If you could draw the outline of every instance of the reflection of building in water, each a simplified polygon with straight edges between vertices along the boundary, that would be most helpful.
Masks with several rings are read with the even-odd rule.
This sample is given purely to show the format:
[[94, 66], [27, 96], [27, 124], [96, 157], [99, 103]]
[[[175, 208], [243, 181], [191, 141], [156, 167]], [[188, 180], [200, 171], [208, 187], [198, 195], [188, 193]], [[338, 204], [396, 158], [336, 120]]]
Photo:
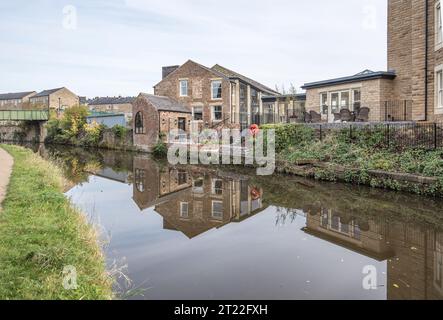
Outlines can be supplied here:
[[190, 238], [195, 237], [211, 229], [221, 227], [232, 222], [239, 222], [261, 211], [263, 207], [261, 196], [262, 189], [251, 187], [246, 180], [237, 180], [223, 179], [207, 174], [192, 174], [188, 171], [174, 168], [159, 168], [155, 162], [141, 158], [134, 158], [134, 194], [133, 198], [141, 210], [154, 206], [156, 211], [164, 218], [164, 229], [180, 231]]
[[381, 261], [387, 260], [387, 275], [388, 281], [387, 285], [388, 299], [443, 299], [443, 251], [443, 233], [432, 230], [424, 227], [397, 221], [387, 221], [383, 218], [375, 219], [369, 219], [365, 221], [354, 218], [324, 208], [307, 215], [307, 224], [305, 232], [340, 246]]

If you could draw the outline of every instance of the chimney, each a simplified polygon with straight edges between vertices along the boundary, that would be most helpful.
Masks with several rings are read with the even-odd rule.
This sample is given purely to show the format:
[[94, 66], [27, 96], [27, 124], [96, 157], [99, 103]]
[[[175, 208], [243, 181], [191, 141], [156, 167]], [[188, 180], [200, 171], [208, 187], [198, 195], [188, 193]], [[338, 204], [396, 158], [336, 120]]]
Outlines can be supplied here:
[[162, 79], [166, 78], [169, 74], [173, 72], [181, 66], [175, 65], [177, 66], [170, 66], [162, 67]]

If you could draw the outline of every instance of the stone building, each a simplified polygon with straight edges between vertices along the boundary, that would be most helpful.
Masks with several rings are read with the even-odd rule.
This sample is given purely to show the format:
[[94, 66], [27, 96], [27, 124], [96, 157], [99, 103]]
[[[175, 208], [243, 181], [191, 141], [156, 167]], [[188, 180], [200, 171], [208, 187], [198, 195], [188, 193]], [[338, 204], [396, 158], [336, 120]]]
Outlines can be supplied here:
[[397, 75], [393, 72], [387, 72], [366, 70], [355, 75], [305, 84], [302, 88], [306, 90], [306, 109], [309, 113], [311, 110], [321, 114], [323, 121], [330, 122], [334, 122], [334, 113], [339, 113], [341, 109], [347, 109], [357, 113], [360, 108], [365, 107], [370, 108], [369, 121], [380, 121], [384, 119], [386, 113], [384, 109], [384, 101], [390, 100], [392, 96], [392, 84]]
[[29, 99], [30, 103], [33, 107], [38, 107], [51, 109], [60, 112], [64, 112], [62, 111], [73, 106], [79, 105], [79, 97], [75, 94], [63, 86], [62, 88], [60, 88], [45, 90], [33, 96]]
[[279, 93], [247, 77], [219, 65], [209, 68], [190, 60], [181, 66], [163, 67], [163, 79], [154, 88], [155, 95], [167, 96], [188, 106], [192, 112], [193, 120], [200, 122], [204, 128], [219, 128], [223, 127], [240, 128], [246, 128], [250, 125], [258, 122], [263, 111], [262, 96], [279, 96]]
[[134, 117], [133, 126], [133, 145], [141, 150], [148, 151], [163, 138], [166, 143], [171, 130], [182, 130], [182, 132], [189, 133], [190, 129], [192, 114], [190, 108], [179, 102], [168, 97], [141, 93], [134, 101], [132, 105]]
[[125, 117], [127, 123], [130, 123], [132, 119], [132, 104], [136, 97], [97, 97], [88, 101], [88, 106], [90, 111], [95, 112], [118, 113], [124, 113]]
[[[353, 96], [354, 88], [361, 87], [361, 93], [356, 93], [360, 98], [361, 106], [367, 105], [371, 109], [370, 120], [375, 121], [409, 120], [418, 121], [430, 121], [443, 119], [443, 25], [441, 0], [388, 0], [388, 52], [387, 63], [389, 72], [366, 72], [354, 76], [326, 81], [309, 83], [304, 86], [307, 92], [307, 109], [322, 113], [324, 119], [331, 121], [331, 109], [354, 108]], [[370, 76], [378, 77], [377, 81], [362, 81], [356, 78]], [[347, 81], [344, 85], [341, 81]]]
[[412, 100], [412, 120], [431, 120], [443, 119], [443, 45], [441, 0], [389, 0], [388, 5], [388, 69], [396, 71], [397, 77], [393, 84], [393, 99]]
[[27, 92], [11, 93], [0, 94], [0, 110], [21, 109], [26, 108], [29, 104], [29, 98], [30, 98], [36, 94], [38, 92], [32, 91], [31, 92]]

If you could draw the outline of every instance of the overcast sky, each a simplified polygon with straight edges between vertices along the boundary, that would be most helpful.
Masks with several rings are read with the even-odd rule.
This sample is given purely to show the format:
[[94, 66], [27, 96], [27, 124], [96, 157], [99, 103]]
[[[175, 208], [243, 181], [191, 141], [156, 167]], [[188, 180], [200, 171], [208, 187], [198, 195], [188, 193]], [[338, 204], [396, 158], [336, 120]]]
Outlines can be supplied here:
[[271, 87], [284, 84], [287, 88], [291, 82], [298, 87], [308, 82], [355, 74], [365, 69], [386, 70], [386, 24], [387, 0], [223, 0], [80, 0], [0, 0], [0, 93], [17, 91], [40, 90], [65, 86], [80, 95], [93, 96], [135, 95], [141, 92], [151, 93], [153, 85], [161, 80], [161, 66], [181, 64], [191, 59], [210, 67], [217, 63], [250, 77]]

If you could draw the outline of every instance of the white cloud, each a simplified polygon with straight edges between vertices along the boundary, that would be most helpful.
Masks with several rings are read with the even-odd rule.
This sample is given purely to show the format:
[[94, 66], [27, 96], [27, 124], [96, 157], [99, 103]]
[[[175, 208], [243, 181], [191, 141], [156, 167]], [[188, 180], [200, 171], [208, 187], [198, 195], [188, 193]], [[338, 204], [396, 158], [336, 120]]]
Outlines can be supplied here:
[[[81, 95], [94, 95], [133, 94], [140, 91], [151, 91], [152, 86], [161, 79], [161, 65], [180, 64], [191, 58], [209, 66], [219, 63], [271, 86], [291, 82], [298, 86], [306, 82], [355, 73], [367, 68], [376, 69], [386, 69], [386, 0], [343, 0], [339, 1], [321, 0], [300, 1], [286, 0], [226, 0], [222, 2], [211, 0], [151, 0], [75, 1], [78, 18], [76, 30], [63, 30], [62, 11], [64, 4], [54, 0], [47, 0], [37, 4], [15, 2], [0, 12], [0, 21], [2, 74], [0, 78], [0, 91], [10, 91], [51, 87], [55, 84], [69, 85]], [[14, 12], [14, 20], [7, 16], [9, 12]]]

